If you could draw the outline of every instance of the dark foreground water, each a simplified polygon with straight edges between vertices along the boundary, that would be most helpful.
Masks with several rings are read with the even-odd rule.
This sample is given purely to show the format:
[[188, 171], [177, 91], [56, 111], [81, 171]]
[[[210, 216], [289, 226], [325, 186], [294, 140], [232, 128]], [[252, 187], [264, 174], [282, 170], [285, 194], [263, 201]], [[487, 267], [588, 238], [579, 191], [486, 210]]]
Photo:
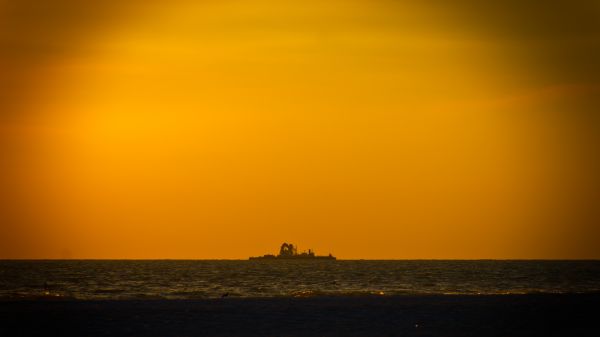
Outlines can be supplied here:
[[228, 336], [303, 336], [354, 336], [375, 337], [382, 336], [506, 337], [557, 336], [598, 337], [600, 332], [597, 316], [600, 299], [599, 294], [530, 294], [526, 295], [461, 295], [321, 297], [296, 298], [284, 297], [258, 298], [236, 298], [193, 300], [170, 300], [10, 301], [0, 301], [0, 336]]
[[63, 261], [0, 261], [0, 300], [37, 298], [106, 299], [202, 299], [219, 298], [226, 293], [228, 297], [256, 297], [368, 296], [419, 295], [480, 295], [558, 293], [564, 294], [600, 292], [600, 261], [403, 261], [220, 261], [192, 260], [180, 261], [170, 260], [142, 261], [122, 260], [67, 260]]

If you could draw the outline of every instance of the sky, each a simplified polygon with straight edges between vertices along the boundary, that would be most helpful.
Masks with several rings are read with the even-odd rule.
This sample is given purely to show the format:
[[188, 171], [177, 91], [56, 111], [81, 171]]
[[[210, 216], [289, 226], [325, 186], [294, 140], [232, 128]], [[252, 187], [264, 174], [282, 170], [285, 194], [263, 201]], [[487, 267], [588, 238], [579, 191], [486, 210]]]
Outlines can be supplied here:
[[600, 150], [600, 4], [596, 1], [538, 1], [346, 0], [255, 0], [174, 0], [86, 1], [0, 0], [0, 258], [236, 259], [276, 252], [282, 241], [348, 259], [600, 259]]

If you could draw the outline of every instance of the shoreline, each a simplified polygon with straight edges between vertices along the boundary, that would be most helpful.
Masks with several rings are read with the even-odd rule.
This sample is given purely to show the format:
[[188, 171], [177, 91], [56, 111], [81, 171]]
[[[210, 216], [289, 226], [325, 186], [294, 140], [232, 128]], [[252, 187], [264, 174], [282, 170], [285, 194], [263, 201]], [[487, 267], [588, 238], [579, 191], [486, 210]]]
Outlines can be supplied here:
[[387, 336], [393, 335], [420, 336], [543, 336], [600, 336], [600, 327], [595, 316], [600, 303], [600, 293], [581, 294], [470, 295], [421, 295], [334, 297], [236, 298], [189, 300], [21, 300], [0, 301], [0, 335], [15, 335], [158, 336]]

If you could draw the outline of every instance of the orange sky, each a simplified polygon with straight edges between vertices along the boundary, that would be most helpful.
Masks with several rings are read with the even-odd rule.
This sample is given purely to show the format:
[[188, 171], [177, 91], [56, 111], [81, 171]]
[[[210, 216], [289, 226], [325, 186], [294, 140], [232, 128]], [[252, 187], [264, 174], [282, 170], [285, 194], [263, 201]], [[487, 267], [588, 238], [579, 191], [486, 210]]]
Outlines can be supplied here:
[[382, 0], [320, 1], [179, 1], [83, 2], [72, 0], [0, 1], [0, 251], [0, 258], [240, 258], [273, 252], [285, 241], [343, 258], [600, 258], [599, 168], [600, 54], [600, 8], [595, 1], [550, 1], [540, 7], [511, 0], [492, 5], [473, 0], [386, 1]]

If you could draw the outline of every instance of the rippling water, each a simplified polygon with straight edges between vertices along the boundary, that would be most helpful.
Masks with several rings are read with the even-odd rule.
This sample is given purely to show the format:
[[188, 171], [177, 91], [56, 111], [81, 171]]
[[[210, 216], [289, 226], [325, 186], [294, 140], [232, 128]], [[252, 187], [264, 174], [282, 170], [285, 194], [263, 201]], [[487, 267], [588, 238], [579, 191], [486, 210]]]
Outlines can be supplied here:
[[406, 261], [252, 261], [162, 260], [150, 261], [114, 260], [67, 260], [63, 261], [0, 261], [0, 298], [40, 298], [119, 299], [155, 298], [178, 299], [216, 298], [225, 295], [238, 297], [317, 296], [340, 296], [426, 294], [501, 294], [524, 293], [580, 293], [600, 291], [600, 261]]

